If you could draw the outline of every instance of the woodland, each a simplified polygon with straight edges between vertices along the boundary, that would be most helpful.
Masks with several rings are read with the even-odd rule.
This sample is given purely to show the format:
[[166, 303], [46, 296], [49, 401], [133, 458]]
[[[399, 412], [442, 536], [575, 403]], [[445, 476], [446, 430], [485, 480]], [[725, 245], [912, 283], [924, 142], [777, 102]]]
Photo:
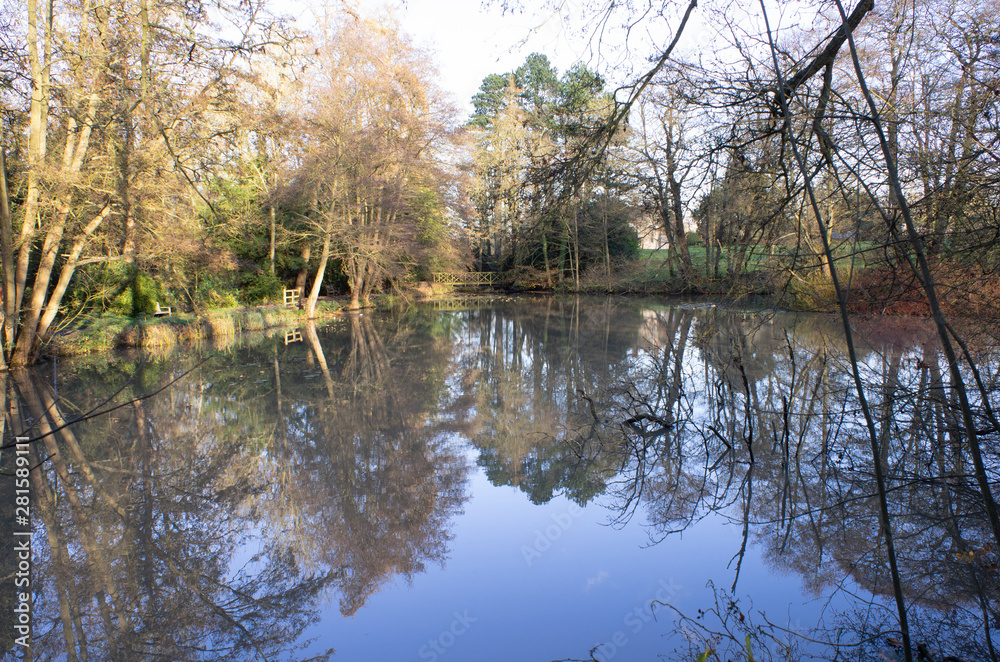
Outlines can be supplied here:
[[[30, 2], [4, 11], [1, 28], [2, 152], [3, 365], [30, 365], [58, 332], [110, 314], [137, 319], [163, 305], [195, 313], [278, 301], [284, 287], [300, 287], [308, 318], [322, 293], [343, 295], [348, 309], [370, 305], [379, 295], [403, 293], [440, 273], [493, 272], [504, 287], [522, 290], [716, 294], [731, 299], [762, 293], [791, 308], [835, 309], [840, 298], [851, 312], [976, 315], [994, 309], [997, 260], [997, 115], [998, 47], [991, 2], [805, 3], [794, 8], [650, 5], [647, 11], [615, 2], [593, 3], [586, 26], [596, 61], [560, 72], [539, 52], [514, 70], [487, 75], [466, 118], [438, 85], [432, 54], [413, 42], [387, 12], [364, 17], [348, 5], [325, 11], [308, 32], [263, 3]], [[628, 45], [614, 84], [599, 73], [605, 32], [651, 27], [656, 21], [670, 31], [653, 55]]]

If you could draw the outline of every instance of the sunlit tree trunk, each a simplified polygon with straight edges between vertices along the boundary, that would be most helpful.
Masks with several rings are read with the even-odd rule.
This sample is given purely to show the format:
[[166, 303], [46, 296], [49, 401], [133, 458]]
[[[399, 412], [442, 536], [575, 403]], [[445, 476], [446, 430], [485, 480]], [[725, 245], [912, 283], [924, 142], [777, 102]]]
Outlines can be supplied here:
[[324, 237], [317, 271], [305, 305], [306, 315], [308, 319], [313, 319], [316, 315], [316, 307], [318, 299], [324, 280], [327, 266], [331, 253], [332, 229], [328, 223]]
[[[2, 334], [0, 338], [0, 348], [12, 347], [16, 331], [15, 324], [17, 312], [16, 301], [15, 268], [13, 260], [13, 239], [12, 220], [6, 162], [6, 153], [3, 122], [0, 122], [0, 261], [2, 261], [2, 294], [3, 311]], [[0, 351], [0, 370], [7, 370], [7, 359], [5, 351]], [[4, 384], [4, 394], [6, 394], [6, 378]]]

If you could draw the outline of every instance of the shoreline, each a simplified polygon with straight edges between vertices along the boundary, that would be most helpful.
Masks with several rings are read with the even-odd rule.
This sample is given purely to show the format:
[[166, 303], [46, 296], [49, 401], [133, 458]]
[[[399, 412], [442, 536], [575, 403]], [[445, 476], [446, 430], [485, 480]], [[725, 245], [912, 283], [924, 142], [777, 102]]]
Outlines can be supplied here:
[[[145, 317], [136, 319], [121, 317], [98, 318], [91, 323], [77, 328], [62, 331], [51, 339], [45, 349], [44, 356], [72, 357], [117, 349], [161, 349], [188, 342], [207, 340], [236, 338], [248, 333], [298, 326], [308, 322], [303, 309], [282, 307], [279, 303], [263, 306], [211, 311], [202, 314], [184, 313], [168, 317]], [[336, 301], [320, 300], [313, 321], [334, 319], [344, 314], [344, 309]]]
[[[209, 311], [201, 314], [182, 313], [168, 317], [150, 317], [134, 318], [109, 316], [98, 318], [78, 327], [62, 331], [52, 338], [45, 350], [44, 356], [70, 357], [118, 349], [161, 349], [189, 342], [236, 338], [248, 333], [299, 326], [308, 322], [304, 310], [270, 304], [261, 306]], [[515, 287], [483, 290], [424, 283], [399, 295], [388, 296], [380, 302], [355, 310], [346, 309], [346, 297], [322, 298], [317, 307], [315, 321], [328, 320], [363, 311], [403, 304], [426, 304], [516, 296], [620, 296], [630, 298], [659, 297], [701, 299], [715, 303], [721, 300], [736, 304], [742, 302], [782, 310], [819, 313], [835, 312], [835, 299], [830, 292], [815, 292], [807, 300], [789, 301], [788, 291], [774, 291], [767, 288], [741, 288], [741, 292], [725, 288], [687, 287], [675, 292], [659, 284], [630, 282], [624, 288], [620, 282], [601, 286], [582, 287], [579, 291], [561, 288]], [[908, 287], [904, 292], [896, 291], [873, 306], [869, 291], [856, 292], [850, 314], [861, 317], [885, 316], [909, 319], [929, 317], [929, 310], [922, 310], [917, 293]], [[947, 305], [948, 313], [957, 317], [975, 317], [966, 306]]]

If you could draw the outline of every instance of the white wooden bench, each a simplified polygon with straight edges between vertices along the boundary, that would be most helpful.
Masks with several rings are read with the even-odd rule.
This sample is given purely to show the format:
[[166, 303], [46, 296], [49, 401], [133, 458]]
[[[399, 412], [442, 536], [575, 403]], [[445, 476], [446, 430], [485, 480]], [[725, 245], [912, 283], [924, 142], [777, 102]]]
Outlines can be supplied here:
[[157, 301], [156, 305], [156, 309], [153, 316], [170, 316], [172, 312], [172, 307], [167, 307], [161, 306]]

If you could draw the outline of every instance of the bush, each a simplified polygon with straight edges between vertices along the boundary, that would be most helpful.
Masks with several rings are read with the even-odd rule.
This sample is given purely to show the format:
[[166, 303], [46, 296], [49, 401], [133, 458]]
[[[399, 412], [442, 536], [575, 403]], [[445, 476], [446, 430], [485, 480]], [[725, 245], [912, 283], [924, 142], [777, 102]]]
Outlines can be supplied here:
[[112, 315], [127, 317], [132, 317], [132, 293], [130, 288], [127, 288], [113, 300], [108, 307], [107, 312]]
[[688, 232], [686, 235], [687, 242], [689, 246], [704, 244], [703, 239], [699, 233], [695, 232]]
[[224, 309], [239, 307], [239, 291], [231, 281], [210, 274], [199, 282], [193, 294], [193, 302], [196, 308], [203, 309]]
[[158, 303], [168, 305], [168, 298], [164, 292], [161, 285], [149, 275], [141, 272], [137, 272], [132, 275], [128, 286], [112, 302], [108, 310], [111, 314], [132, 317], [138, 317], [144, 315], [154, 315]]
[[244, 303], [253, 304], [269, 301], [277, 301], [280, 297], [285, 284], [278, 276], [267, 271], [255, 272], [247, 273], [240, 278], [240, 294]]
[[159, 283], [145, 273], [137, 273], [133, 280], [130, 288], [132, 295], [132, 316], [136, 317], [143, 314], [153, 315], [157, 308], [157, 303], [166, 302], [164, 295]]
[[789, 279], [781, 295], [780, 301], [788, 307], [794, 310], [813, 312], [831, 312], [836, 309], [837, 295], [832, 279], [818, 268], [813, 269], [802, 276], [789, 271]]

